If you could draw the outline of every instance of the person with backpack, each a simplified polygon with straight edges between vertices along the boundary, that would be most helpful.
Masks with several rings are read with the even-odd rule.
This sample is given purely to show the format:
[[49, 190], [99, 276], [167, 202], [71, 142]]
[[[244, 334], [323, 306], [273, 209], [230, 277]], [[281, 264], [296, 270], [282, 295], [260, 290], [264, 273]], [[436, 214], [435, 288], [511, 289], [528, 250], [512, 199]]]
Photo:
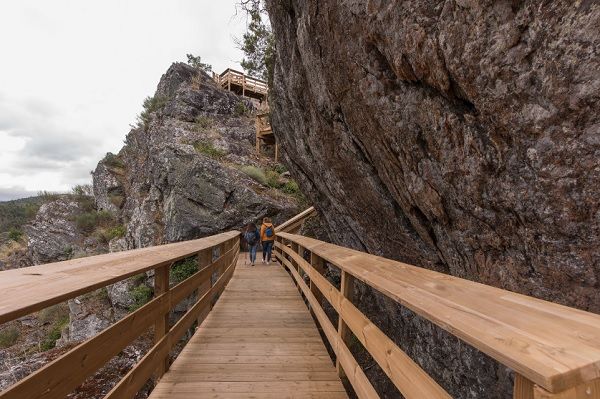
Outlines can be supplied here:
[[257, 228], [254, 223], [249, 223], [246, 228], [244, 234], [244, 238], [248, 245], [248, 250], [250, 257], [251, 266], [255, 266], [257, 248], [260, 240], [260, 236]]
[[265, 217], [261, 226], [260, 233], [260, 237], [262, 245], [263, 251], [262, 253], [263, 257], [263, 264], [265, 263], [270, 264], [273, 246], [275, 238], [275, 227], [271, 222], [271, 218]]

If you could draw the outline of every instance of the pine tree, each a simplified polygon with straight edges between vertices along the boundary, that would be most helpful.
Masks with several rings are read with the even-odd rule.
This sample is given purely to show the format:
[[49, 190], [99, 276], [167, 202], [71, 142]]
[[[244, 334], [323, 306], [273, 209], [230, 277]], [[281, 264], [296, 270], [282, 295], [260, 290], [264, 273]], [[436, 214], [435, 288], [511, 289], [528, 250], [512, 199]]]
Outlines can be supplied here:
[[186, 54], [187, 58], [187, 63], [191, 66], [198, 69], [202, 70], [207, 73], [213, 72], [212, 71], [212, 66], [209, 64], [201, 62], [201, 57], [199, 56], [195, 56], [191, 54]]
[[248, 14], [250, 21], [248, 25], [247, 30], [239, 44], [239, 48], [244, 52], [244, 58], [240, 64], [248, 74], [257, 78], [269, 81], [272, 75], [273, 67], [275, 44], [273, 35], [270, 26], [265, 22], [264, 18], [266, 13], [259, 1], [253, 1], [249, 4], [241, 4], [243, 8]]

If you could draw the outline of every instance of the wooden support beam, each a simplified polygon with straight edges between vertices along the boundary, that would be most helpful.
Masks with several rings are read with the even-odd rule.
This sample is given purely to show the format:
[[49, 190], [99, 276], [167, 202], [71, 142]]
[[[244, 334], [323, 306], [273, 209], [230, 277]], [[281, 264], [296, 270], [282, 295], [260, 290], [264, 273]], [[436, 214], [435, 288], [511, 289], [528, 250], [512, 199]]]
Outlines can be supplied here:
[[587, 382], [558, 393], [552, 393], [545, 390], [545, 389], [535, 385], [533, 389], [533, 399], [600, 399], [600, 378], [598, 378]]
[[275, 162], [278, 162], [279, 154], [279, 147], [277, 139], [275, 142]]
[[[341, 285], [340, 292], [342, 296], [352, 303], [353, 301], [354, 289], [354, 285], [355, 277], [343, 270], [341, 272]], [[343, 342], [348, 345], [351, 335], [351, 331], [348, 327], [342, 316], [341, 312], [339, 312], [338, 325], [338, 334]], [[344, 376], [344, 371], [340, 364], [339, 359], [336, 359], [336, 368], [341, 378]]]
[[[323, 259], [311, 252], [310, 259], [311, 266], [314, 268], [317, 273], [323, 275], [325, 270], [325, 263]], [[320, 306], [322, 306], [323, 300], [323, 296], [316, 284], [314, 282], [312, 278], [310, 280], [310, 289], [317, 301]], [[312, 309], [311, 307], [311, 313], [314, 313]]]
[[[211, 265], [212, 261], [212, 249], [206, 249], [198, 253], [197, 257], [198, 263], [198, 268], [200, 271]], [[205, 294], [211, 289], [210, 277], [199, 286], [198, 291], [198, 297], [201, 298]], [[208, 314], [210, 310], [208, 306], [204, 311], [200, 313], [197, 322], [198, 328], [202, 323]]]
[[534, 399], [534, 383], [529, 380], [518, 373], [515, 373], [514, 388], [513, 399]]
[[[159, 268], [155, 269], [154, 287], [154, 296], [157, 297], [168, 292], [169, 290], [169, 274], [171, 265], [166, 265]], [[155, 324], [154, 338], [154, 342], [157, 343], [168, 333], [169, 327], [169, 310], [163, 314], [159, 314]], [[156, 370], [156, 377], [161, 378], [168, 369], [169, 363], [168, 354], [162, 360], [158, 362], [158, 366]]]

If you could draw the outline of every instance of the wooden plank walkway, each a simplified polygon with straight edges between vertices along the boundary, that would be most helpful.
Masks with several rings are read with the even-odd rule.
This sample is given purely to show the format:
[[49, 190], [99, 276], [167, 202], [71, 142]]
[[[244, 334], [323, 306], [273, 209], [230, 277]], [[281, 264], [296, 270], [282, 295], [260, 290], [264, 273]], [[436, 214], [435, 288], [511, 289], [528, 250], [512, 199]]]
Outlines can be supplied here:
[[215, 307], [151, 394], [150, 399], [231, 398], [326, 398], [330, 399], [347, 398], [346, 393], [309, 312], [291, 278], [280, 264], [246, 266], [241, 254], [235, 273]]

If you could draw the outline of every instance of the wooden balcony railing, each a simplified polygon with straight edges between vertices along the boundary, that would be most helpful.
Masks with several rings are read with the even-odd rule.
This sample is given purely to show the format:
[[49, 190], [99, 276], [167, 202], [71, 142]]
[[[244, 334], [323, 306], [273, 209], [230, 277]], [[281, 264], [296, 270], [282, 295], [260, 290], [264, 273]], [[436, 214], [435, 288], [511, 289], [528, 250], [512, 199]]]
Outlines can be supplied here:
[[221, 87], [230, 89], [234, 85], [240, 87], [243, 91], [242, 95], [246, 95], [246, 91], [266, 96], [268, 92], [268, 84], [260, 79], [253, 78], [244, 74], [243, 72], [237, 71], [229, 68], [219, 75], [215, 74], [214, 73], [213, 78]]
[[[339, 370], [344, 372], [360, 398], [378, 398], [377, 393], [348, 348], [348, 338], [353, 334], [407, 399], [427, 399], [450, 398], [449, 394], [357, 308], [353, 302], [354, 283], [359, 280], [512, 369], [515, 373], [514, 399], [600, 399], [600, 316], [492, 287], [326, 243], [306, 237], [280, 232], [275, 245], [275, 255], [289, 271], [307, 300], [313, 313], [335, 353]], [[341, 289], [337, 289], [323, 275], [327, 262], [341, 270]], [[328, 301], [339, 315], [338, 327], [332, 324], [322, 308], [322, 298]]]
[[[109, 360], [154, 326], [155, 344], [147, 353], [108, 394], [105, 398], [118, 398], [133, 397], [153, 375], [161, 376], [169, 366], [168, 357], [172, 348], [196, 321], [201, 322], [227, 284], [234, 271], [239, 252], [239, 232], [234, 231], [197, 240], [67, 261], [2, 272], [0, 276], [0, 290], [2, 297], [0, 304], [0, 324], [144, 272], [154, 269], [154, 299], [95, 336], [79, 345], [19, 382], [0, 393], [0, 398], [6, 399], [45, 398], [63, 398], [73, 391], [98, 370]], [[197, 255], [199, 271], [173, 287], [169, 287], [169, 269], [175, 261]], [[194, 293], [199, 298], [188, 311], [169, 329], [168, 314], [176, 305]]]

